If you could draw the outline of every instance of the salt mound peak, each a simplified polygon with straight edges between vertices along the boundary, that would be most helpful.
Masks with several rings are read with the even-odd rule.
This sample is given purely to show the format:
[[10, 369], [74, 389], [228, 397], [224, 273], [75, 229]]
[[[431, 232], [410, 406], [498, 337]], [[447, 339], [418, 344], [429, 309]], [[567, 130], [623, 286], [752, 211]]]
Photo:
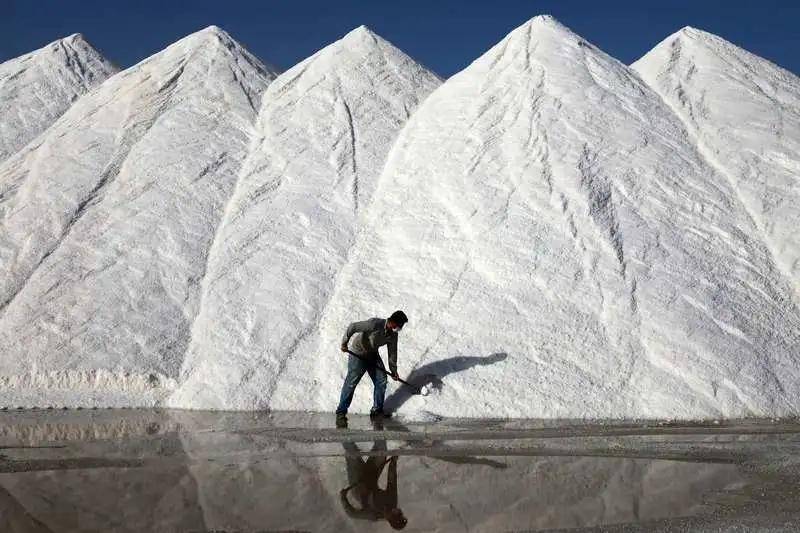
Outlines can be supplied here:
[[734, 44], [718, 35], [696, 27], [690, 26], [684, 26], [679, 30], [666, 38], [661, 42], [668, 42], [677, 40], [693, 41], [699, 44], [703, 44], [707, 45], [712, 43], [719, 45], [735, 47], [744, 52], [747, 51]]
[[284, 400], [279, 388], [310, 376], [305, 365], [314, 362], [308, 349], [315, 344], [319, 316], [326, 304], [348, 252], [396, 134], [420, 102], [440, 83], [440, 79], [388, 42], [361, 25], [279, 76], [265, 92], [256, 130], [258, 138], [244, 166], [237, 187], [211, 253], [201, 307], [182, 372], [182, 387], [168, 400], [171, 406], [217, 408], [263, 408]]
[[[236, 64], [242, 63], [242, 67], [245, 71], [254, 67], [260, 74], [274, 78], [281, 71], [277, 67], [256, 57], [240, 43], [224, 30], [217, 25], [211, 25], [202, 29], [187, 35], [167, 47], [163, 50], [146, 58], [126, 71], [126, 74], [139, 66], [155, 62], [160, 63], [168, 62], [177, 60], [188, 65], [203, 63], [214, 54], [220, 52], [233, 59]], [[209, 73], [210, 76], [216, 69], [219, 74], [225, 69], [217, 69], [213, 63], [208, 66], [212, 69]]]
[[584, 39], [551, 15], [537, 15], [510, 32], [506, 38], [513, 39], [520, 35], [526, 35], [534, 38], [534, 40], [541, 39], [546, 36], [551, 38], [577, 40], [582, 40]]
[[577, 35], [570, 29], [564, 25], [553, 16], [548, 14], [543, 14], [532, 17], [525, 23], [511, 32], [517, 31], [522, 28], [529, 27], [546, 27], [568, 33], [572, 35]]
[[197, 48], [205, 46], [209, 46], [221, 43], [235, 50], [245, 52], [249, 54], [242, 45], [227, 32], [218, 26], [211, 25], [188, 35], [174, 42], [156, 56], [173, 48]]
[[341, 40], [352, 40], [368, 38], [376, 38], [381, 37], [375, 33], [375, 32], [365, 25], [360, 25], [346, 34]]
[[194, 42], [200, 46], [216, 42], [220, 42], [228, 46], [244, 51], [246, 50], [243, 46], [226, 31], [220, 27], [215, 25], [211, 25], [188, 35], [174, 44], [184, 42]]
[[[609, 59], [622, 66], [619, 62], [592, 44], [550, 15], [540, 15], [530, 19], [507, 34], [503, 39], [471, 64], [481, 72], [480, 76], [484, 76], [487, 71], [503, 72], [504, 68], [510, 65], [528, 72], [538, 68], [553, 69], [560, 72], [572, 72], [578, 64], [583, 65], [573, 73], [585, 78], [592, 73], [585, 66], [593, 56], [604, 62]], [[468, 68], [454, 76], [464, 76]], [[624, 68], [617, 73], [625, 76]], [[479, 75], [473, 71], [474, 77]]]
[[792, 284], [795, 304], [800, 304], [800, 220], [800, 193], [796, 187], [800, 165], [800, 77], [716, 35], [693, 28], [684, 28], [662, 41], [631, 66], [664, 100], [682, 120], [702, 155], [736, 191], [738, 202], [745, 206], [775, 264], [774, 268]]
[[[334, 354], [344, 326], [355, 318], [384, 315], [397, 307], [409, 313], [411, 330], [401, 338], [399, 367], [415, 381], [431, 373], [448, 378], [435, 402], [394, 390], [387, 401], [389, 409], [412, 415], [544, 417], [697, 417], [796, 412], [800, 403], [797, 343], [798, 309], [786, 303], [786, 284], [771, 268], [770, 257], [734, 189], [701, 157], [673, 110], [630, 69], [548, 16], [526, 22], [430, 95], [402, 130], [388, 158], [371, 206], [320, 323], [319, 359], [313, 371], [322, 394], [314, 409], [329, 410], [339, 384], [327, 376], [343, 374], [344, 364]], [[370, 404], [367, 393], [356, 397], [355, 409], [366, 411]]]
[[180, 45], [189, 42], [204, 42], [209, 39], [218, 39], [224, 41], [229, 41], [238, 44], [227, 32], [220, 27], [215, 25], [210, 25], [206, 27], [189, 34], [172, 44], [174, 45]]
[[[320, 84], [320, 90], [332, 92], [347, 92], [351, 95], [362, 93], [364, 83], [373, 83], [368, 79], [373, 79], [377, 82], [379, 78], [375, 73], [394, 69], [401, 78], [418, 78], [415, 83], [428, 86], [431, 82], [431, 75], [438, 82], [440, 78], [428, 70], [391, 43], [364, 25], [355, 28], [339, 39], [331, 43], [289, 69], [273, 81], [263, 102], [265, 108], [273, 104], [271, 95], [277, 96], [298, 84], [307, 87], [315, 87]], [[401, 91], [397, 95], [402, 98], [407, 97]], [[264, 119], [266, 115], [262, 112], [258, 118]]]
[[[764, 58], [753, 53], [746, 49], [739, 46], [716, 34], [691, 26], [686, 26], [670, 35], [657, 44], [654, 48], [632, 65], [643, 64], [645, 58], [673, 49], [676, 53], [681, 47], [696, 50], [705, 50], [708, 54], [704, 59], [713, 62], [721, 60], [724, 56], [735, 57], [737, 61], [742, 61], [759, 65], [769, 65], [780, 70], [783, 74], [796, 81], [800, 80], [795, 74]], [[697, 56], [700, 63], [704, 62], [702, 56]]]
[[326, 46], [306, 60], [299, 64], [304, 64], [309, 60], [323, 56], [334, 54], [341, 51], [349, 51], [353, 53], [363, 54], [370, 53], [379, 50], [388, 50], [396, 56], [410, 59], [405, 53], [388, 41], [365, 25], [360, 25], [352, 30], [336, 41]]
[[207, 33], [211, 34], [224, 36], [230, 38], [231, 38], [229, 34], [224, 30], [220, 27], [212, 24], [198, 31], [197, 33]]
[[[9, 394], [28, 402], [48, 392], [67, 405], [106, 404], [152, 405], [173, 388], [156, 386], [144, 396], [135, 387], [148, 386], [150, 376], [163, 385], [176, 376], [183, 359], [191, 325], [196, 314], [208, 252], [247, 153], [261, 96], [276, 74], [225, 33], [213, 27], [195, 33], [118, 74], [76, 102], [51, 128], [0, 168], [0, 249], [8, 260], [0, 261], [0, 342], [5, 356], [0, 361], [0, 376], [9, 384]], [[117, 379], [72, 389], [58, 395], [60, 372], [67, 370], [88, 376], [93, 369], [144, 377], [138, 384]], [[38, 347], [32, 355], [29, 341]]]
[[53, 124], [77, 99], [99, 85], [119, 70], [87, 42], [81, 34], [76, 33], [53, 42], [37, 50], [0, 64], [0, 154], [0, 162], [11, 156]]
[[690, 37], [707, 36], [711, 36], [716, 37], [716, 36], [704, 30], [688, 25], [683, 27], [673, 34], [671, 35], [678, 35]]
[[7, 63], [17, 62], [26, 58], [61, 52], [65, 45], [75, 45], [87, 50], [90, 53], [101, 55], [88, 41], [82, 33], [74, 33], [55, 40], [38, 49], [18, 57], [10, 59], [0, 64], [1, 68]]
[[60, 39], [60, 41], [76, 42], [84, 42], [88, 44], [83, 34], [79, 32], [77, 32]]
[[388, 41], [365, 25], [360, 25], [347, 33], [343, 37], [321, 49], [320, 52], [328, 52], [339, 49], [360, 49], [365, 48], [372, 49], [389, 48], [401, 53], [401, 51]]
[[[415, 417], [695, 418], [792, 415], [800, 412], [800, 311], [788, 280], [800, 280], [800, 203], [795, 180], [800, 171], [800, 84], [797, 77], [711, 34], [688, 27], [674, 33], [632, 67], [623, 65], [547, 14], [528, 20], [446, 83], [363, 25], [278, 76], [216, 25], [201, 29], [92, 89], [0, 167], [0, 405], [164, 405], [187, 408], [333, 410], [346, 363], [338, 345], [347, 323], [402, 308], [412, 319], [401, 337], [399, 371], [413, 382], [432, 385], [436, 396], [425, 399], [391, 383], [386, 409]], [[71, 72], [20, 58], [0, 66], [0, 104], [24, 94], [19, 79], [59, 88]], [[84, 39], [74, 34], [50, 46], [51, 56], [68, 68], [83, 64]], [[369, 410], [369, 389], [359, 388], [352, 411]], [[13, 105], [36, 110], [37, 100]]]
[[397, 53], [407, 57], [405, 53], [366, 25], [360, 25], [347, 33], [340, 39], [331, 43], [319, 51], [321, 52], [335, 50], [339, 48], [361, 47], [362, 46], [371, 47], [379, 49], [389, 49]]

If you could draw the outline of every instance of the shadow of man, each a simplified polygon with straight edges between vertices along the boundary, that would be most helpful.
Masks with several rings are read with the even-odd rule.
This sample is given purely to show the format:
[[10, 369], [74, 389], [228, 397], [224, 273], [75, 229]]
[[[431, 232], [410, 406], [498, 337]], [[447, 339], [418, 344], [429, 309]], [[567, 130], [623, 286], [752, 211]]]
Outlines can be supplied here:
[[[464, 371], [476, 366], [483, 366], [493, 364], [505, 360], [509, 355], [504, 352], [498, 352], [485, 356], [458, 356], [429, 363], [413, 370], [406, 379], [420, 388], [427, 386], [434, 390], [441, 390], [443, 383], [442, 379], [449, 374]], [[384, 401], [384, 407], [387, 412], [394, 412], [412, 397], [414, 393], [406, 387], [399, 387]]]
[[[375, 521], [385, 520], [395, 529], [403, 529], [408, 521], [398, 507], [397, 486], [397, 456], [387, 457], [386, 440], [376, 440], [368, 457], [362, 458], [362, 453], [354, 442], [343, 442], [342, 444], [346, 452], [347, 473], [349, 486], [340, 491], [340, 500], [345, 511], [351, 518]], [[379, 483], [381, 474], [388, 463], [386, 488], [381, 490]], [[349, 497], [355, 498], [359, 509], [351, 503]]]

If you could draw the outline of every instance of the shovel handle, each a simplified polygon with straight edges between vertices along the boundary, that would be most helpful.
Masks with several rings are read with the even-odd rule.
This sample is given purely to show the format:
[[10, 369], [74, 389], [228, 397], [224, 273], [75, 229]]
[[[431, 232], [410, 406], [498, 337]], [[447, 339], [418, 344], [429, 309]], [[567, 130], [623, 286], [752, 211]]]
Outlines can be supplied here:
[[[373, 366], [378, 370], [382, 372], [388, 376], [392, 376], [392, 374], [383, 368], [374, 364], [374, 363], [357, 354], [350, 350], [347, 350], [347, 353]], [[417, 394], [421, 394], [421, 389], [397, 376], [397, 380], [414, 390]]]

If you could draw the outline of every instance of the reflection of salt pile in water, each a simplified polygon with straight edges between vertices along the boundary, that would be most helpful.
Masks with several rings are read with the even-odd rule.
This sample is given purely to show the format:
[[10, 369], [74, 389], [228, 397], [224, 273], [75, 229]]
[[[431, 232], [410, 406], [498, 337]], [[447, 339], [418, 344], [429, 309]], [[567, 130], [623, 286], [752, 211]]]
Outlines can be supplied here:
[[[502, 439], [503, 431], [492, 431], [479, 423], [452, 426], [450, 435], [460, 439], [449, 444], [445, 435], [436, 443], [422, 436], [447, 432], [448, 425], [403, 425], [392, 421], [382, 424], [389, 442], [376, 441], [383, 433], [373, 431], [369, 423], [356, 420], [349, 432], [302, 429], [326, 421], [324, 416], [303, 417], [293, 422], [292, 414], [275, 413], [270, 417], [278, 427], [264, 427], [238, 433], [224, 432], [187, 433], [182, 436], [184, 447], [192, 458], [193, 470], [205, 507], [209, 527], [235, 527], [245, 530], [259, 527], [322, 530], [334, 526], [357, 531], [374, 530], [375, 523], [350, 519], [340, 502], [340, 491], [351, 485], [344, 457], [330, 457], [354, 448], [340, 443], [354, 437], [361, 454], [378, 454], [379, 460], [398, 452], [397, 475], [398, 502], [410, 526], [419, 530], [460, 530], [465, 524], [478, 531], [524, 530], [534, 528], [587, 527], [618, 523], [633, 523], [698, 513], [715, 498], [716, 493], [741, 486], [743, 480], [735, 465], [604, 457], [471, 457], [464, 450], [481, 446], [481, 441], [463, 441], [466, 427], [486, 438]], [[274, 507], [249, 488], [256, 483], [270, 491], [283, 481], [305, 496], [289, 502], [280, 494]], [[207, 460], [221, 454], [229, 459], [236, 457], [243, 463], [235, 469]], [[280, 460], [250, 461], [247, 456], [267, 452], [280, 456]], [[323, 513], [309, 512], [307, 505], [325, 508]], [[595, 448], [607, 445], [602, 439], [591, 444]], [[378, 484], [386, 489], [386, 472]], [[305, 503], [304, 497], [313, 497], [313, 504]], [[209, 424], [196, 416], [199, 426]], [[240, 495], [231, 503], [230, 494]], [[361, 455], [362, 461], [373, 455]]]
[[11, 494], [0, 486], [0, 509], [2, 509], [2, 518], [4, 530], [13, 533], [52, 533], [49, 528], [26, 510]]
[[120, 410], [48, 410], [3, 412], [0, 422], [0, 446], [36, 446], [54, 442], [126, 439], [132, 439], [174, 432], [181, 428], [177, 422], [162, 411], [143, 409], [121, 411]]
[[[116, 468], [109, 477], [109, 469], [55, 470], [0, 476], [0, 498], [7, 493], [4, 509], [12, 502], [28, 516], [60, 532], [107, 531], [227, 530], [248, 531], [281, 530], [331, 531], [339, 530], [374, 531], [375, 523], [352, 521], [340, 504], [339, 492], [348, 486], [344, 457], [282, 457], [266, 459], [261, 455], [252, 455], [252, 439], [244, 439], [236, 455], [226, 453], [224, 438], [210, 433], [206, 440], [161, 441], [177, 452], [184, 446], [186, 456], [172, 456], [169, 461], [189, 463], [181, 465], [162, 460], [157, 467]], [[454, 458], [399, 457], [397, 465], [398, 502], [411, 527], [421, 530], [463, 527], [464, 522], [479, 531], [516, 530], [534, 528], [585, 527], [643, 521], [694, 514], [719, 491], [738, 486], [740, 477], [731, 465], [704, 465], [659, 461], [593, 458], [532, 458], [520, 457], [484, 459]], [[213, 445], [217, 450], [209, 455], [202, 453], [203, 445]], [[121, 511], [119, 499], [126, 501]]]
[[[80, 533], [90, 531], [103, 531], [123, 533], [170, 531], [206, 531], [196, 483], [189, 470], [177, 435], [173, 433], [147, 441], [136, 439], [124, 440], [72, 442], [66, 449], [46, 449], [28, 451], [28, 457], [35, 451], [40, 458], [28, 461], [27, 470], [0, 476], [0, 499], [4, 531], [8, 531], [5, 512], [13, 508], [48, 528], [40, 530], [64, 533]], [[163, 455], [151, 466], [146, 466], [146, 460]], [[67, 456], [62, 460], [54, 460], [59, 454]], [[21, 529], [26, 533], [39, 530]]]
[[[67, 448], [27, 451], [49, 459], [59, 455], [74, 459], [79, 457], [134, 458], [142, 462], [135, 468], [57, 470], [51, 465], [46, 470], [0, 476], [0, 485], [30, 516], [59, 531], [98, 530], [134, 531], [179, 529], [254, 530], [371, 531], [376, 523], [351, 519], [340, 502], [340, 491], [353, 483], [343, 453], [348, 450], [356, 454], [377, 453], [380, 460], [397, 453], [397, 501], [411, 527], [421, 530], [464, 528], [488, 531], [517, 529], [602, 526], [617, 523], [634, 523], [701, 512], [702, 502], [713, 502], [717, 492], [739, 486], [742, 479], [735, 465], [604, 457], [577, 457], [471, 456], [464, 450], [482, 448], [481, 440], [463, 441], [464, 429], [501, 439], [504, 432], [488, 430], [479, 424], [449, 426], [456, 441], [448, 442], [447, 426], [384, 424], [388, 442], [365, 421], [363, 433], [352, 428], [357, 444], [349, 441], [350, 432], [314, 429], [314, 425], [329, 423], [328, 417], [276, 412], [253, 421], [253, 414], [176, 412], [152, 419], [163, 427], [182, 428], [179, 433], [136, 435], [129, 439], [66, 441]], [[46, 425], [59, 420], [58, 413], [41, 418]], [[598, 439], [591, 444], [596, 451], [608, 443]], [[442, 441], [433, 441], [425, 436], [441, 433]], [[124, 493], [125, 510], [117, 509]], [[386, 489], [385, 472], [378, 484]], [[134, 411], [120, 418], [137, 418]]]

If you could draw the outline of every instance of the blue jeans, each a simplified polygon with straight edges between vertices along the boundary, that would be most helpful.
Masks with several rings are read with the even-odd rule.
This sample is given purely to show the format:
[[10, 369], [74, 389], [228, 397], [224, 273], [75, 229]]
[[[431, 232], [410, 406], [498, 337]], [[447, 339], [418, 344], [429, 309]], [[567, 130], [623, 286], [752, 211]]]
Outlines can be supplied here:
[[348, 370], [341, 390], [340, 401], [336, 411], [337, 414], [345, 414], [351, 404], [354, 392], [357, 385], [365, 372], [369, 374], [374, 386], [372, 411], [382, 411], [387, 383], [387, 378], [385, 374], [376, 368], [384, 369], [382, 361], [377, 353], [362, 355], [365, 361], [349, 353]]

